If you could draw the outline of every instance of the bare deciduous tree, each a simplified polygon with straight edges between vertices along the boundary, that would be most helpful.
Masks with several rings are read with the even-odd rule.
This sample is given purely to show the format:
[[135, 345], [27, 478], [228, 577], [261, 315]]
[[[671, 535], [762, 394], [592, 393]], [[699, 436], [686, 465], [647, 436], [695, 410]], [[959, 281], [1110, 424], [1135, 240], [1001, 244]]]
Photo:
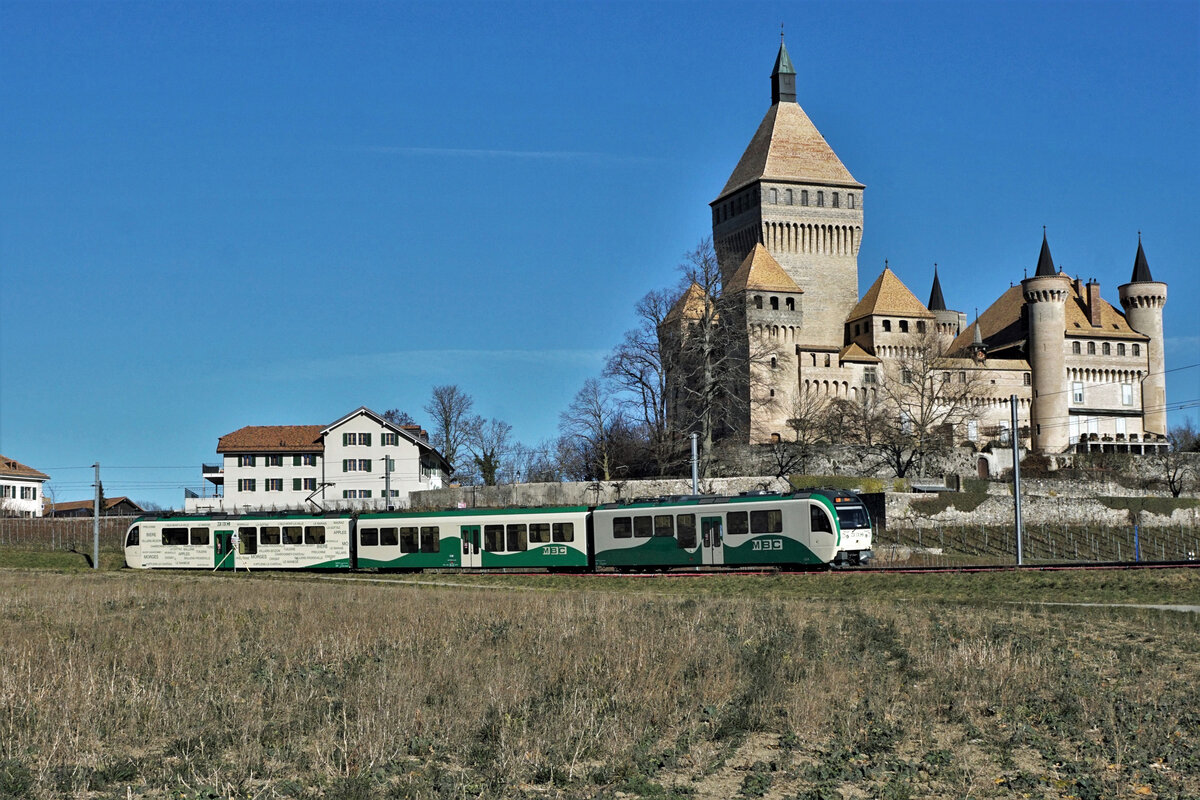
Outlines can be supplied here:
[[512, 427], [507, 423], [494, 418], [484, 421], [482, 417], [473, 417], [468, 424], [469, 432], [464, 444], [472, 455], [474, 463], [484, 484], [489, 486], [496, 485], [498, 472], [503, 458], [508, 451]]
[[470, 424], [473, 419], [470, 414], [473, 404], [473, 399], [456, 385], [442, 385], [433, 387], [430, 401], [423, 408], [432, 421], [432, 443], [453, 467], [456, 463], [460, 449], [465, 445], [471, 432]]
[[944, 342], [931, 327], [930, 332], [912, 334], [907, 345], [898, 348], [900, 355], [889, 361], [881, 376], [877, 404], [864, 406], [863, 429], [872, 435], [871, 447], [898, 477], [903, 477], [915, 466], [922, 473], [927, 459], [947, 451], [953, 445], [955, 431], [975, 416], [975, 399], [982, 391], [982, 376], [977, 369], [954, 370], [955, 362], [946, 355]]
[[414, 418], [406, 412], [397, 408], [392, 408], [383, 412], [381, 416], [390, 423], [397, 426], [412, 425], [417, 424]]
[[559, 425], [561, 449], [565, 449], [565, 462], [576, 461], [576, 472], [580, 469], [594, 479], [612, 480], [616, 470], [616, 436], [624, 425], [621, 409], [611, 391], [597, 379], [589, 378], [560, 417]]

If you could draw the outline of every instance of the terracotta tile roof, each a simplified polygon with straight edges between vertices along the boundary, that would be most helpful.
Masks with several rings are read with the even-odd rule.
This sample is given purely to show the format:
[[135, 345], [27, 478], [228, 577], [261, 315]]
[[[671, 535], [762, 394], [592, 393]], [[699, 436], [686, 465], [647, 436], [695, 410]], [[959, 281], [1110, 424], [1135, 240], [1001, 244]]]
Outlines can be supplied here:
[[[1018, 283], [1007, 290], [981, 314], [977, 322], [964, 329], [948, 348], [950, 352], [965, 351], [973, 342], [976, 324], [978, 324], [982, 341], [992, 350], [1021, 345], [1027, 340], [1028, 333], [1022, 309], [1024, 304], [1022, 287]], [[1132, 329], [1123, 314], [1105, 300], [1100, 300], [1100, 327], [1092, 327], [1087, 311], [1086, 292], [1081, 296], [1073, 280], [1065, 307], [1065, 336], [1087, 338], [1117, 338], [1147, 340], [1147, 336]]]
[[687, 319], [698, 319], [703, 316], [705, 307], [705, 294], [703, 290], [697, 283], [693, 282], [675, 304], [664, 318], [663, 323], [674, 322], [682, 318]]
[[[94, 509], [94, 499], [76, 501], [56, 502], [44, 501], [43, 506], [45, 513], [60, 513], [83, 509], [90, 511]], [[108, 511], [123, 503], [128, 503], [140, 512], [145, 510], [127, 497], [102, 497], [102, 511]]]
[[790, 181], [806, 181], [863, 188], [849, 172], [798, 104], [794, 102], [780, 102], [771, 106], [731, 175], [720, 195], [722, 197], [760, 179]]
[[50, 480], [48, 475], [28, 466], [7, 457], [0, 455], [0, 477], [19, 478], [27, 478], [37, 480]]
[[723, 288], [724, 292], [733, 293], [754, 289], [787, 293], [803, 293], [800, 288], [771, 255], [765, 246], [759, 242], [747, 256], [738, 269]]
[[883, 271], [847, 317], [848, 322], [872, 315], [882, 315], [933, 318], [932, 314], [888, 267]]
[[855, 343], [851, 343], [843, 348], [839, 353], [838, 357], [840, 361], [859, 363], [880, 363], [881, 359], [866, 352], [862, 347]]
[[293, 425], [289, 426], [247, 426], [219, 438], [217, 453], [294, 452], [323, 452], [323, 444], [319, 436], [325, 426], [317, 425]]

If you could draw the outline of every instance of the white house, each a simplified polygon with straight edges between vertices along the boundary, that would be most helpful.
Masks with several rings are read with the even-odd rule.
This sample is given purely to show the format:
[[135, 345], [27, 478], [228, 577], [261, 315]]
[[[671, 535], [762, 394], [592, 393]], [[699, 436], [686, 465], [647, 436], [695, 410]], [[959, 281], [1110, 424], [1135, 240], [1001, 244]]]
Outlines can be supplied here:
[[42, 484], [50, 479], [48, 475], [0, 454], [0, 516], [42, 517], [43, 499]]
[[235, 513], [263, 509], [344, 510], [379, 510], [408, 507], [409, 492], [442, 487], [447, 482], [451, 466], [427, 441], [419, 427], [395, 425], [369, 409], [361, 407], [329, 425], [247, 426], [219, 438], [217, 450], [224, 460], [219, 469], [204, 468], [204, 477], [223, 490], [223, 497], [185, 497], [185, 511], [198, 513], [219, 512]]

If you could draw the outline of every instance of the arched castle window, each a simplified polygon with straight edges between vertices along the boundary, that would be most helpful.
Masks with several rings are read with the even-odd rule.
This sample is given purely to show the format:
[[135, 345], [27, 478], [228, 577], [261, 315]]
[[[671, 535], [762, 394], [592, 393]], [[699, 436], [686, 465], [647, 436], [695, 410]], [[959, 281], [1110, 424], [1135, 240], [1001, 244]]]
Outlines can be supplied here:
[[770, 204], [778, 204], [778, 190], [773, 187], [770, 191]]
[[1117, 352], [1118, 356], [1126, 356], [1126, 347], [1124, 343], [1118, 343], [1117, 348]]
[[831, 356], [828, 354], [826, 354], [824, 360], [824, 366], [826, 367], [830, 367], [831, 365]]
[[1095, 342], [1088, 342], [1087, 349], [1087, 355], [1095, 355], [1096, 351]]
[[1102, 353], [1106, 356], [1111, 355], [1111, 347], [1110, 343], [1106, 342], [1102, 344]]
[[788, 311], [795, 311], [795, 303], [794, 298], [786, 298], [785, 304]]
[[817, 194], [817, 203], [816, 203], [818, 207], [824, 207], [825, 203], [824, 202], [824, 192], [818, 189]]
[[785, 192], [785, 201], [787, 205], [793, 205], [793, 190], [788, 188]]
[[763, 309], [762, 297], [760, 296], [754, 296], [754, 305], [756, 309]]
[[771, 310], [777, 311], [779, 308], [779, 302], [778, 297], [770, 297], [770, 304]]
[[1072, 343], [1072, 353], [1076, 355], [1081, 354], [1081, 344], [1077, 341]]
[[1140, 345], [1136, 343], [1132, 345], [1132, 355], [1136, 357], [1140, 355]]
[[839, 199], [839, 194], [836, 192], [832, 192], [832, 208], [840, 208]]
[[777, 367], [777, 358], [773, 356], [772, 356], [770, 361], [770, 365], [772, 369], [776, 369]]
[[1031, 374], [1027, 372], [1023, 374], [1023, 385], [1027, 386], [1031, 386]]
[[923, 334], [926, 330], [925, 321], [917, 321], [916, 326], [917, 332]]
[[855, 196], [852, 192], [847, 195], [848, 199], [848, 207], [851, 209], [856, 209], [856, 203]]
[[890, 320], [882, 320], [882, 330], [885, 332], [891, 332], [891, 324]]
[[809, 194], [808, 190], [801, 190], [801, 206], [809, 206]]
[[899, 329], [901, 333], [908, 333], [909, 329], [908, 320], [899, 320]]

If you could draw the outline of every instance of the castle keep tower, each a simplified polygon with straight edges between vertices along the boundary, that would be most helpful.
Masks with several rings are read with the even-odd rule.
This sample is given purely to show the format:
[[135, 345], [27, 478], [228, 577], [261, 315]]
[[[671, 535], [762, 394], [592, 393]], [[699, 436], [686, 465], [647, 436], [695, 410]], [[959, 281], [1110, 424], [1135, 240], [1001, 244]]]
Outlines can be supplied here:
[[1167, 287], [1165, 283], [1153, 281], [1139, 236], [1138, 248], [1130, 282], [1118, 288], [1120, 301], [1130, 327], [1150, 338], [1147, 344], [1149, 373], [1142, 382], [1143, 427], [1145, 431], [1165, 435], [1167, 431], [1167, 419], [1165, 399], [1165, 364], [1162, 314], [1167, 297]]
[[1070, 441], [1064, 341], [1066, 326], [1065, 304], [1070, 294], [1071, 280], [1055, 270], [1045, 234], [1035, 276], [1023, 280], [1021, 285], [1028, 316], [1028, 336], [1026, 351], [1032, 374], [1031, 430], [1032, 448], [1037, 451], [1058, 453], [1066, 449]]
[[771, 77], [772, 104], [718, 198], [712, 202], [714, 244], [724, 282], [728, 282], [757, 244], [762, 244], [804, 294], [804, 323], [798, 343], [839, 349], [843, 344], [843, 322], [858, 300], [857, 258], [862, 234], [864, 185], [854, 179], [796, 101], [796, 73], [782, 41]]

